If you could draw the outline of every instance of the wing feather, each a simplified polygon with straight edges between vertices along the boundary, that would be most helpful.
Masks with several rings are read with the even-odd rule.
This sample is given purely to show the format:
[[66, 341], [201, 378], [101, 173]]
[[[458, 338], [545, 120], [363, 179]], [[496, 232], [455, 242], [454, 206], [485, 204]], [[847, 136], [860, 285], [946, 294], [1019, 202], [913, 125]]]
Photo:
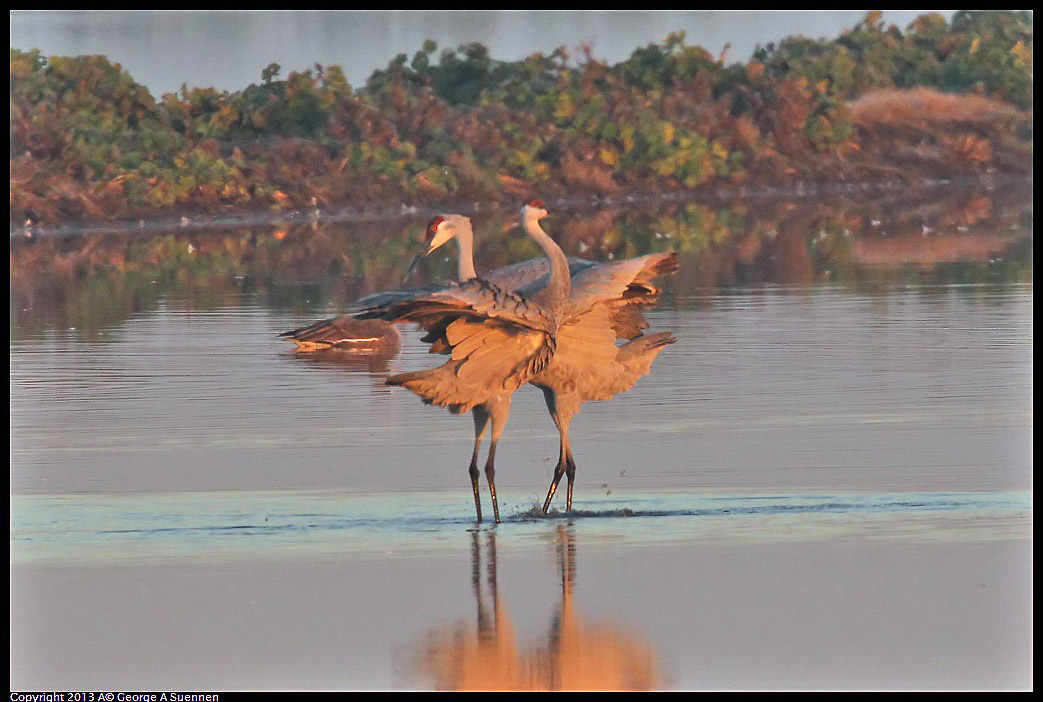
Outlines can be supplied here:
[[663, 254], [652, 254], [603, 265], [581, 271], [572, 278], [569, 304], [566, 314], [573, 315], [601, 302], [658, 294], [658, 289], [651, 284], [651, 280], [658, 276], [677, 271], [677, 253], [671, 252]]
[[435, 327], [442, 317], [448, 314], [479, 319], [496, 319], [537, 331], [553, 331], [554, 320], [544, 309], [531, 303], [525, 296], [505, 290], [483, 279], [477, 278], [432, 292], [423, 292], [411, 298], [369, 308], [355, 316], [360, 319], [371, 319], [378, 318], [390, 321], [413, 321], [427, 328]]
[[[524, 288], [533, 292], [537, 291], [545, 287], [549, 279], [550, 264], [547, 258], [541, 257], [497, 268], [484, 276], [486, 280], [505, 290], [518, 291]], [[575, 276], [578, 272], [601, 265], [599, 262], [569, 256], [568, 260], [570, 276]]]
[[466, 411], [506, 393], [512, 393], [542, 370], [553, 350], [553, 343], [545, 333], [491, 320], [475, 320], [460, 318], [448, 325], [444, 338], [450, 347], [450, 359], [441, 366], [433, 369], [391, 376], [387, 382], [392, 385], [403, 385], [421, 397], [424, 402], [449, 407], [452, 412]]

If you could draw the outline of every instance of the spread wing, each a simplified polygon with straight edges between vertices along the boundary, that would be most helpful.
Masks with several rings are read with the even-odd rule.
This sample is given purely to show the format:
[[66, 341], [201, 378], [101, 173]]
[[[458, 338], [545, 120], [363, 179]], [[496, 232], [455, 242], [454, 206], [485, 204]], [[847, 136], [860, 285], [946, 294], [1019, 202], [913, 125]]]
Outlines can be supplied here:
[[445, 285], [433, 284], [417, 288], [379, 291], [363, 297], [355, 301], [346, 313], [347, 315], [356, 314], [366, 309], [385, 306], [415, 298], [417, 295], [433, 293], [445, 289]]
[[374, 293], [359, 299], [341, 316], [322, 320], [279, 334], [278, 338], [285, 338], [296, 343], [301, 351], [346, 347], [352, 347], [361, 342], [374, 342], [381, 341], [398, 343], [400, 337], [396, 329], [386, 322], [377, 319], [359, 320], [353, 316], [366, 309], [385, 306], [411, 299], [418, 295], [440, 290], [444, 286], [428, 286], [423, 288], [383, 291]]
[[676, 252], [670, 252], [643, 256], [612, 263], [607, 263], [578, 272], [571, 280], [571, 292], [565, 313], [567, 317], [581, 313], [588, 308], [602, 302], [618, 300], [631, 300], [638, 304], [654, 302], [660, 290], [651, 283], [655, 277], [675, 272], [679, 266]]
[[612, 311], [609, 306], [601, 304], [590, 308], [561, 327], [556, 338], [556, 349], [546, 368], [532, 379], [533, 384], [543, 387], [552, 387], [559, 398], [565, 396], [587, 396], [604, 381], [605, 374], [610, 373], [615, 362], [619, 349], [616, 345], [616, 336], [610, 324]]
[[393, 375], [386, 381], [390, 385], [401, 385], [416, 393], [425, 403], [447, 407], [454, 413], [463, 412], [505, 394], [511, 394], [545, 368], [553, 352], [553, 344], [547, 334], [495, 320], [477, 320], [461, 317], [446, 326], [444, 337], [451, 358], [441, 366], [433, 369]]
[[[498, 268], [485, 275], [485, 279], [503, 289], [515, 291], [530, 286], [534, 291], [545, 287], [549, 278], [550, 263], [546, 257], [540, 257]], [[601, 265], [597, 262], [590, 260], [568, 257], [570, 276], [574, 276], [581, 271]]]
[[412, 297], [369, 308], [355, 316], [359, 319], [384, 319], [390, 321], [413, 321], [429, 331], [440, 324], [447, 315], [454, 318], [491, 319], [534, 331], [552, 332], [556, 321], [550, 312], [533, 303], [525, 296], [501, 288], [483, 279], [477, 278], [434, 291], [421, 293]]
[[653, 361], [660, 351], [675, 340], [670, 331], [640, 337], [620, 346], [616, 346], [614, 334], [606, 325], [613, 312], [608, 305], [598, 304], [583, 313], [559, 331], [556, 350], [547, 367], [530, 381], [534, 385], [554, 390], [558, 411], [566, 416], [575, 413], [585, 401], [608, 401], [616, 394], [627, 391], [643, 376], [648, 373]]

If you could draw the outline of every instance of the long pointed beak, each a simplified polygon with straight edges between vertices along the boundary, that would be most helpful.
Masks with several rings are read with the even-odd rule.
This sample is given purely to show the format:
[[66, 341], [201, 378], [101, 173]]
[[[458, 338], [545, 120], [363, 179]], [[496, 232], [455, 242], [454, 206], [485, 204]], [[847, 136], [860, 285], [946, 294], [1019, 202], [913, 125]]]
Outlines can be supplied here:
[[431, 251], [432, 249], [426, 247], [423, 251], [417, 254], [412, 261], [402, 281], [402, 285], [404, 285], [408, 282], [414, 271], [418, 266], [421, 260], [427, 256]]

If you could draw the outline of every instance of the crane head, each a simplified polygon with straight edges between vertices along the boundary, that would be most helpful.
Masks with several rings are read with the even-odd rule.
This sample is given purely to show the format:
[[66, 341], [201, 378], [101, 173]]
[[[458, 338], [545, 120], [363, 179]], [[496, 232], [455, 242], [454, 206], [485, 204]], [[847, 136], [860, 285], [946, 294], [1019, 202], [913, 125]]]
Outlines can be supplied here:
[[433, 218], [428, 224], [425, 230], [425, 242], [427, 246], [423, 256], [428, 255], [446, 243], [455, 236], [456, 232], [451, 220], [446, 216], [440, 215]]
[[522, 205], [521, 212], [522, 219], [529, 219], [538, 220], [548, 215], [548, 211], [545, 206], [542, 200], [533, 198], [528, 200]]
[[408, 269], [403, 280], [403, 285], [407, 281], [421, 260], [451, 240], [457, 237], [463, 224], [469, 224], [469, 219], [460, 215], [440, 215], [433, 218], [426, 227], [424, 235], [425, 248], [413, 260]]

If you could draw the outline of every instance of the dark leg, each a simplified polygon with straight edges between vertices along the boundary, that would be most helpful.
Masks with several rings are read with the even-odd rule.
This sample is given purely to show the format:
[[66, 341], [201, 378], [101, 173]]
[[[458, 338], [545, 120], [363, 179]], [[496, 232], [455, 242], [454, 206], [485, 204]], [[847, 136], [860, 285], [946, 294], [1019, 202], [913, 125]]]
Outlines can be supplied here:
[[496, 445], [496, 441], [494, 438], [491, 443], [487, 461], [485, 468], [485, 472], [489, 486], [494, 513], [494, 519], [496, 523], [500, 523], [500, 519], [498, 511], [498, 504], [495, 487], [494, 476], [495, 478], [494, 460]]
[[511, 404], [511, 397], [499, 401], [491, 407], [492, 431], [489, 451], [485, 468], [486, 475], [489, 486], [494, 513], [494, 518], [496, 523], [500, 522], [494, 479], [495, 475], [494, 465], [496, 448], [500, 437], [503, 431], [510, 412]]
[[566, 511], [571, 512], [572, 507], [573, 487], [576, 469], [570, 447], [566, 454], [567, 497]]
[[555, 424], [559, 431], [560, 443], [559, 458], [549, 490], [543, 506], [543, 513], [547, 513], [561, 478], [566, 471], [568, 450], [567, 437], [567, 425], [563, 424], [558, 412], [555, 392], [547, 388], [542, 388], [548, 410]]
[[544, 505], [544, 514], [548, 511], [551, 501], [562, 476], [567, 476], [566, 512], [571, 512], [572, 506], [573, 486], [576, 468], [572, 455], [566, 426], [562, 431], [562, 445], [561, 454], [547, 498]]
[[551, 503], [559, 483], [566, 470], [566, 463], [564, 451], [562, 451], [555, 469], [554, 475], [543, 507], [544, 515], [548, 512]]
[[479, 482], [479, 470], [477, 466], [479, 450], [482, 438], [489, 423], [490, 416], [482, 406], [475, 406], [472, 412], [475, 429], [475, 441], [474, 448], [469, 468], [469, 472], [475, 504], [478, 524], [482, 522], [482, 514], [480, 501]]

